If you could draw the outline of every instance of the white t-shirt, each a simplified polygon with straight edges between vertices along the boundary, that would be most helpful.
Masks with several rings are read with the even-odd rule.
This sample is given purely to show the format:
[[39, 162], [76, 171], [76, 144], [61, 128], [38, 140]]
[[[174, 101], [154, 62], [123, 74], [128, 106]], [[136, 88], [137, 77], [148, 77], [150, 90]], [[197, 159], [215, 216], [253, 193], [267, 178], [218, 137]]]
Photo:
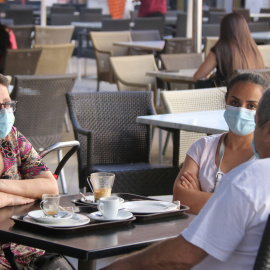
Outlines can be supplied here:
[[261, 239], [270, 210], [270, 165], [270, 158], [265, 159], [249, 161], [235, 168], [223, 177], [215, 193], [211, 197], [196, 218], [182, 234], [187, 241], [199, 247], [205, 251], [210, 255], [199, 264], [191, 269], [202, 270], [211, 269], [218, 270], [229, 269], [246, 270], [253, 269], [253, 267]]
[[[204, 137], [198, 140], [194, 143], [192, 145], [187, 152], [187, 155], [191, 157], [195, 161], [199, 167], [199, 173], [198, 177], [201, 186], [201, 190], [205, 192], [213, 192], [216, 180], [216, 175], [218, 171], [218, 167], [215, 162], [215, 157], [219, 141], [222, 134], [217, 135], [213, 135]], [[251, 159], [255, 159], [254, 155]], [[227, 174], [223, 173], [223, 177]]]

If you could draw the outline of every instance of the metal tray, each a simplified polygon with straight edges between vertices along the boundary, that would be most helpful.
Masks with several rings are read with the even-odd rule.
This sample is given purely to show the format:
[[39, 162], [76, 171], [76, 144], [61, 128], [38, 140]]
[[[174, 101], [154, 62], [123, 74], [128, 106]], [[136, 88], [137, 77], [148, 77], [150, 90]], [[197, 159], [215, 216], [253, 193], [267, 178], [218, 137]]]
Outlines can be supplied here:
[[[189, 211], [189, 207], [184, 205], [181, 205], [179, 210], [176, 210], [163, 213], [145, 214], [134, 214], [134, 217], [135, 215], [137, 221], [145, 221], [159, 219], [170, 217], [182, 216], [181, 217], [181, 218], [185, 218], [187, 217], [186, 213], [184, 216], [184, 214], [188, 209]], [[115, 193], [111, 195], [114, 195], [122, 198], [126, 201], [146, 200], [157, 200], [155, 199], [144, 196], [127, 193]], [[87, 204], [79, 199], [75, 199], [71, 201], [71, 202], [78, 206], [89, 206], [96, 209], [96, 206]], [[89, 195], [93, 193], [88, 193]]]
[[[37, 232], [54, 234], [61, 235], [69, 235], [72, 233], [79, 233], [92, 231], [101, 229], [110, 228], [129, 225], [133, 221], [137, 219], [134, 215], [131, 219], [118, 221], [110, 221], [106, 222], [96, 221], [91, 219], [89, 223], [85, 225], [74, 227], [51, 227], [47, 225], [36, 223], [31, 223], [23, 220], [23, 217], [27, 215], [28, 214], [14, 215], [10, 217], [15, 223], [14, 227], [15, 226], [28, 230]], [[83, 215], [87, 215], [92, 212], [96, 211], [96, 209], [92, 207], [88, 207], [82, 206], [84, 207], [76, 207], [75, 212]]]

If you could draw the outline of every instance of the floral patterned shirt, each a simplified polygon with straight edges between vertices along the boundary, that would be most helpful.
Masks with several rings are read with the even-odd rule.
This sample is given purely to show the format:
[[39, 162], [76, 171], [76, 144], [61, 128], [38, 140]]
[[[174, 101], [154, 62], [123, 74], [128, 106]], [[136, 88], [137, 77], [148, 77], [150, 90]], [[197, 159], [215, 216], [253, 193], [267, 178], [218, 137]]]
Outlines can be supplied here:
[[[49, 170], [30, 143], [14, 126], [10, 133], [4, 138], [0, 142], [0, 147], [1, 153], [3, 157], [4, 163], [4, 170], [1, 179], [13, 179], [17, 180], [32, 179], [40, 174], [45, 171]], [[10, 243], [11, 249], [15, 256], [18, 263], [25, 265], [29, 263], [32, 260], [33, 256], [39, 256], [44, 254], [45, 251], [34, 248], [16, 244], [17, 243]], [[5, 247], [10, 244], [1, 245], [0, 252], [0, 269], [11, 269], [10, 265], [5, 258], [4, 253], [1, 247]]]

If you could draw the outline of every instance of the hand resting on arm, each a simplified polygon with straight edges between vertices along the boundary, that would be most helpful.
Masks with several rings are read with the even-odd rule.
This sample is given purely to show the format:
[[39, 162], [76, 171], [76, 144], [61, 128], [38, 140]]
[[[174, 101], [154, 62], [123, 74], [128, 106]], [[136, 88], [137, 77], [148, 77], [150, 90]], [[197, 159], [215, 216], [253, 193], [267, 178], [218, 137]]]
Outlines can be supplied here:
[[44, 194], [58, 194], [58, 187], [57, 182], [50, 171], [45, 171], [40, 174], [33, 179], [13, 180], [7, 179], [9, 180], [3, 179], [0, 180], [0, 192], [2, 192], [15, 195], [20, 196], [31, 199], [41, 199], [43, 193]]
[[6, 206], [11, 206], [22, 205], [30, 203], [35, 201], [35, 199], [30, 198], [26, 198], [24, 197], [11, 194], [7, 194], [7, 193], [0, 192], [0, 208], [2, 208]]
[[209, 199], [211, 197], [212, 193], [205, 192], [201, 191], [200, 185], [198, 177], [199, 171], [199, 167], [195, 161], [187, 155], [186, 156], [183, 166], [178, 175], [175, 181], [173, 189], [173, 200], [180, 200], [181, 204], [186, 205], [190, 207], [189, 213], [198, 214], [201, 209]]

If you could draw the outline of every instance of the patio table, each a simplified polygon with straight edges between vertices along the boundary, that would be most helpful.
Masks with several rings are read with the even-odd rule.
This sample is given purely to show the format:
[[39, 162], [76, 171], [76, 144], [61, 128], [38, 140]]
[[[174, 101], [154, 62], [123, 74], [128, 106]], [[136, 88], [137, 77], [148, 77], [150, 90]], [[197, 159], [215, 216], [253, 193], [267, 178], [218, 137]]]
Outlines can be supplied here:
[[[173, 132], [173, 166], [179, 166], [179, 150], [180, 146], [179, 142], [180, 138], [180, 130], [190, 131], [195, 132], [200, 132], [208, 134], [218, 134], [228, 131], [228, 127], [223, 116], [225, 110], [217, 110], [213, 111], [206, 111], [192, 112], [172, 114], [163, 114], [147, 116], [138, 116], [135, 122], [148, 125], [154, 125], [160, 128], [168, 131]], [[161, 142], [161, 133], [160, 131], [159, 148], [159, 161], [161, 164], [161, 151], [162, 147]]]
[[[135, 223], [134, 222], [129, 225], [118, 227], [79, 233], [73, 233], [69, 235], [52, 235], [42, 233], [38, 230], [29, 231], [24, 229], [19, 226], [14, 226], [14, 221], [8, 218], [11, 216], [26, 213], [33, 210], [39, 209], [39, 201], [38, 203], [12, 207], [7, 207], [0, 209], [0, 237], [1, 241], [13, 242], [38, 248], [47, 250], [49, 252], [57, 252], [71, 257], [78, 258], [78, 269], [82, 270], [86, 269], [88, 270], [95, 269], [95, 260], [98, 259], [127, 253], [141, 249], [153, 243], [179, 235], [190, 223], [194, 219], [194, 215], [185, 215], [186, 218], [177, 217], [173, 217], [155, 220]], [[70, 200], [81, 198], [81, 195], [71, 195], [61, 197], [61, 206], [74, 206]]]
[[181, 70], [177, 72], [161, 71], [153, 71], [147, 72], [147, 74], [145, 75], [152, 76], [153, 76], [165, 82], [172, 83], [188, 83], [189, 87], [187, 88], [192, 89], [193, 87], [193, 76], [197, 70], [198, 69], [181, 69]]
[[251, 35], [256, 42], [260, 42], [269, 43], [270, 39], [270, 31], [267, 31], [263, 32], [251, 32]]

